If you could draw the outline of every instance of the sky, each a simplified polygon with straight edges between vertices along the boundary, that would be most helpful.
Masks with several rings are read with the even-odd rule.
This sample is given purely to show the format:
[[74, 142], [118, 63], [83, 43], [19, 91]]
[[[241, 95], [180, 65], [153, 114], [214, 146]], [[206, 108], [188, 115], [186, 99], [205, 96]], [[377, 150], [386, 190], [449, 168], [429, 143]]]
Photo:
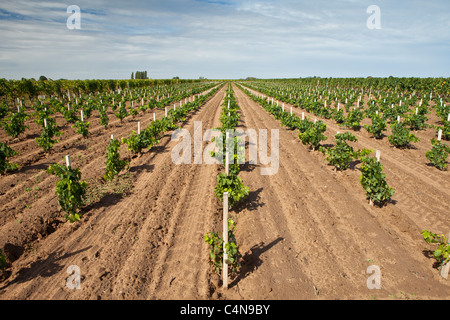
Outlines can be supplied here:
[[[0, 78], [12, 79], [31, 78], [37, 79], [42, 75], [52, 79], [129, 79], [134, 71], [146, 71], [151, 79], [168, 79], [177, 76], [184, 79], [237, 79], [249, 77], [266, 78], [335, 77], [450, 77], [450, 0], [328, 0], [258, 0], [81, 0], [61, 1], [0, 0]], [[70, 5], [79, 6], [79, 15], [67, 10]], [[375, 5], [378, 11], [368, 10]], [[80, 28], [73, 28], [78, 21]]]

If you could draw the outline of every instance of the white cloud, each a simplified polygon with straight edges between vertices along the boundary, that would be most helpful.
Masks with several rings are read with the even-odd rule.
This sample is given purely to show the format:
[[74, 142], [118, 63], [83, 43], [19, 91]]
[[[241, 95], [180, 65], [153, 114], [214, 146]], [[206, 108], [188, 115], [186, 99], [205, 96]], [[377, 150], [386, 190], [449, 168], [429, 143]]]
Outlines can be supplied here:
[[442, 0], [426, 3], [416, 0], [395, 2], [380, 0], [382, 30], [368, 30], [366, 25], [368, 1], [341, 0], [337, 1], [252, 0], [214, 1], [210, 0], [124, 1], [76, 1], [81, 10], [81, 30], [68, 30], [66, 26], [68, 4], [50, 1], [42, 2], [21, 0], [13, 1], [0, 2], [0, 70], [3, 78], [38, 77], [42, 74], [54, 78], [128, 78], [132, 71], [147, 70], [152, 77], [167, 78], [177, 75], [184, 78], [203, 76], [222, 78], [253, 76], [282, 77], [317, 75], [327, 76], [360, 76], [368, 73], [393, 74], [405, 72], [402, 64], [414, 65], [417, 76], [436, 75], [449, 69], [447, 56], [450, 52], [449, 6]]

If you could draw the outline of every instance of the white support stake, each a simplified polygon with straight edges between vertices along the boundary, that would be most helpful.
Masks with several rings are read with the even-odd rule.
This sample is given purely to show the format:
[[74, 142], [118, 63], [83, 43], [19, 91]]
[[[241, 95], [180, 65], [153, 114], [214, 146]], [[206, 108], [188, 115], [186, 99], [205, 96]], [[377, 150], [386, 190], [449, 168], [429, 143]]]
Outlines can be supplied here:
[[381, 151], [379, 150], [377, 150], [376, 153], [376, 158], [379, 163], [380, 161], [381, 155]]
[[45, 117], [44, 120], [44, 127], [47, 127], [47, 121]]
[[153, 113], [153, 121], [156, 121], [156, 115], [157, 114]]
[[68, 155], [66, 155], [66, 166], [69, 168], [71, 165], [70, 156]]
[[[441, 267], [441, 271], [440, 274], [443, 278], [448, 279], [448, 277], [450, 270], [450, 262], [449, 262], [445, 264]], [[447, 241], [450, 241], [450, 232], [447, 239]]]
[[439, 129], [438, 134], [438, 141], [441, 141], [442, 137], [442, 129]]
[[141, 122], [138, 122], [138, 136], [141, 132]]
[[229, 132], [226, 132], [226, 137], [225, 144], [226, 148], [225, 163], [225, 171], [227, 176], [229, 176], [229, 162], [230, 160], [228, 146], [229, 136]]
[[228, 289], [228, 265], [226, 262], [227, 258], [228, 260], [228, 255], [225, 248], [228, 243], [228, 192], [223, 193], [223, 287], [224, 289]]
[[448, 279], [449, 271], [450, 273], [450, 262], [448, 263], [447, 263], [441, 267], [441, 273], [440, 273], [443, 278]]
[[167, 107], [165, 107], [165, 117], [167, 117]]
[[83, 110], [81, 110], [81, 121], [84, 122], [84, 117]]

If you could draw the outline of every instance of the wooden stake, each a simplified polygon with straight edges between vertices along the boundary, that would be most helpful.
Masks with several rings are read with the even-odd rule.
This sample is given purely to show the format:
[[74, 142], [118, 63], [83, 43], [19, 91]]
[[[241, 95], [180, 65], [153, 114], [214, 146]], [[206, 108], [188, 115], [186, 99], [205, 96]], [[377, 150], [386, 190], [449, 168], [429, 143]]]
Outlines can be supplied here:
[[226, 262], [227, 258], [228, 260], [228, 255], [225, 248], [226, 248], [226, 244], [228, 244], [228, 192], [223, 193], [223, 287], [224, 289], [228, 289], [228, 265]]
[[[441, 273], [440, 273], [443, 278], [448, 279], [448, 277], [450, 270], [450, 262], [449, 262], [445, 264], [441, 267]], [[447, 241], [450, 241], [450, 232], [447, 239]]]
[[229, 176], [229, 153], [228, 146], [229, 136], [229, 132], [226, 132], [226, 142], [225, 140], [226, 148], [225, 163], [225, 167], [226, 175]]

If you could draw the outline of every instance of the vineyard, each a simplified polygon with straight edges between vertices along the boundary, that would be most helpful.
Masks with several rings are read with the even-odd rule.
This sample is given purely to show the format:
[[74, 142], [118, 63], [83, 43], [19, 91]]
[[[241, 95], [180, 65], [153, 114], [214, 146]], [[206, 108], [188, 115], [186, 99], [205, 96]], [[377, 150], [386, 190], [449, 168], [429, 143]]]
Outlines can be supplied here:
[[[450, 231], [450, 95], [448, 79], [423, 79], [373, 78], [325, 79], [302, 79], [244, 80], [237, 81], [174, 80], [1, 81], [0, 93], [0, 299], [128, 299], [198, 300], [397, 299], [449, 299]], [[68, 285], [73, 265], [80, 273], [77, 289]], [[373, 267], [379, 272], [375, 289], [371, 280]], [[224, 286], [224, 268], [229, 276]], [[230, 219], [222, 219], [225, 210]]]

